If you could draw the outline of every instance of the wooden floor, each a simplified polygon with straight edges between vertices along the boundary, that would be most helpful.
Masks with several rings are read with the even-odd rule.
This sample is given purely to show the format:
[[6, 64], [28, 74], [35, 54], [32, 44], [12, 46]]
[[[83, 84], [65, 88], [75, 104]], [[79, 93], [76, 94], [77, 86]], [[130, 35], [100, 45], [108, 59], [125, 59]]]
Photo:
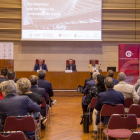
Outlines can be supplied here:
[[[41, 131], [41, 140], [93, 140], [88, 132], [88, 134], [83, 133], [83, 129], [81, 124], [80, 126], [81, 116], [82, 115], [81, 100], [83, 95], [79, 93], [75, 92], [55, 92], [54, 100], [55, 98], [57, 101], [57, 102], [53, 107], [53, 113], [51, 113], [51, 118], [50, 123], [48, 129], [48, 131], [44, 130]], [[103, 139], [105, 140], [107, 138]]]

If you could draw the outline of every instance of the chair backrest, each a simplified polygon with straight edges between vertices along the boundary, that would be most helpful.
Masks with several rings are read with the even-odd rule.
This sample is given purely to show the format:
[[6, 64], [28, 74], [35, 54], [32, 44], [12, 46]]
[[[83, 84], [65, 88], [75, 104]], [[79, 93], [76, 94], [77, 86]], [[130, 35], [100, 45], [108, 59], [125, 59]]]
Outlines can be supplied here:
[[126, 114], [128, 115], [120, 114], [113, 114], [110, 119], [108, 125], [108, 129], [137, 129], [137, 119], [135, 114]]
[[[66, 60], [66, 65], [70, 64], [69, 63], [69, 60]], [[75, 60], [73, 60], [73, 64], [75, 64]]]
[[136, 104], [132, 104], [128, 112], [128, 114], [135, 114], [137, 116], [135, 117], [140, 117], [140, 105]]
[[7, 135], [2, 135], [0, 132], [0, 140], [26, 140], [25, 136], [23, 132], [13, 132], [11, 133], [2, 133], [5, 134], [9, 134]]
[[133, 103], [133, 98], [126, 98], [125, 101], [125, 108], [130, 108], [130, 107]]
[[125, 114], [124, 108], [123, 104], [111, 105], [104, 104], [101, 110], [100, 116], [104, 116], [103, 117], [107, 116], [111, 116], [113, 114]]
[[36, 127], [36, 125], [33, 117], [29, 116], [17, 117], [13, 116], [9, 116], [8, 118], [7, 116], [4, 126], [4, 131], [35, 131]]
[[97, 97], [93, 97], [90, 104], [90, 108], [95, 108], [96, 103], [98, 99]]
[[44, 97], [42, 97], [42, 101], [43, 101], [41, 105], [42, 108], [46, 108], [46, 102]]
[[138, 132], [133, 132], [130, 137], [129, 140], [140, 140], [140, 133]]
[[[37, 58], [35, 63], [38, 64], [38, 60], [39, 61]], [[43, 64], [45, 64], [45, 60], [43, 58]]]
[[[99, 64], [99, 60], [95, 60], [95, 64]], [[91, 64], [91, 60], [89, 60], [89, 64]]]

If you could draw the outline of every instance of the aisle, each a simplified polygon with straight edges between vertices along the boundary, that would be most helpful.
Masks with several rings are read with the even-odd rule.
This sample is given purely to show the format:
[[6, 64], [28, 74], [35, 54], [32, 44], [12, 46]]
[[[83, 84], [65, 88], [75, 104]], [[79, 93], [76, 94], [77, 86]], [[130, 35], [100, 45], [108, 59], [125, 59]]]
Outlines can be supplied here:
[[[84, 134], [82, 130], [82, 125], [80, 125], [80, 116], [82, 115], [81, 102], [82, 95], [78, 93], [72, 94], [74, 93], [59, 92], [58, 94], [57, 92], [55, 98], [57, 101], [56, 105], [54, 106], [53, 107], [53, 112], [51, 115], [51, 121], [49, 125], [49, 129], [47, 133], [46, 132], [44, 129], [42, 132], [42, 140], [88, 140], [89, 138], [89, 134]], [[59, 93], [60, 93], [60, 97], [59, 94]]]

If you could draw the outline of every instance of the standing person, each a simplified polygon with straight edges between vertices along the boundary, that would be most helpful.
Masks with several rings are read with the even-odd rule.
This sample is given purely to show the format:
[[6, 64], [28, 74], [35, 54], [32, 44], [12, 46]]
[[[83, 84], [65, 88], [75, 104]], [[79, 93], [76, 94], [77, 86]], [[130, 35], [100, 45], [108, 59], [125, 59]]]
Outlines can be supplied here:
[[47, 71], [41, 70], [38, 72], [38, 78], [39, 76], [38, 83], [38, 87], [43, 88], [45, 89], [46, 93], [48, 93], [50, 100], [51, 103], [52, 101], [52, 105], [56, 105], [54, 104], [58, 101], [55, 100], [52, 100], [52, 98], [54, 95], [53, 88], [52, 90], [52, 85], [49, 81], [45, 80], [46, 72]]
[[77, 65], [73, 64], [73, 59], [69, 59], [69, 63], [70, 64], [66, 65], [66, 70], [78, 71], [76, 70], [76, 66]]
[[43, 70], [48, 71], [47, 66], [46, 64], [43, 64], [43, 60], [41, 59], [39, 59], [38, 64], [35, 64], [34, 69], [34, 71], [41, 70]]

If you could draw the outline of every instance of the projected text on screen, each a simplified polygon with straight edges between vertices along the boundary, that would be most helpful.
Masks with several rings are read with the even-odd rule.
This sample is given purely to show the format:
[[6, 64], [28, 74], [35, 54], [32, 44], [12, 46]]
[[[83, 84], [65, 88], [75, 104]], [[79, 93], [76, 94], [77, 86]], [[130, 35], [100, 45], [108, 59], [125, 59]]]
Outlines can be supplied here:
[[102, 7], [102, 0], [22, 0], [22, 40], [43, 40], [70, 41], [101, 41], [102, 39], [102, 30], [101, 32], [102, 26], [102, 21], [101, 17]]

